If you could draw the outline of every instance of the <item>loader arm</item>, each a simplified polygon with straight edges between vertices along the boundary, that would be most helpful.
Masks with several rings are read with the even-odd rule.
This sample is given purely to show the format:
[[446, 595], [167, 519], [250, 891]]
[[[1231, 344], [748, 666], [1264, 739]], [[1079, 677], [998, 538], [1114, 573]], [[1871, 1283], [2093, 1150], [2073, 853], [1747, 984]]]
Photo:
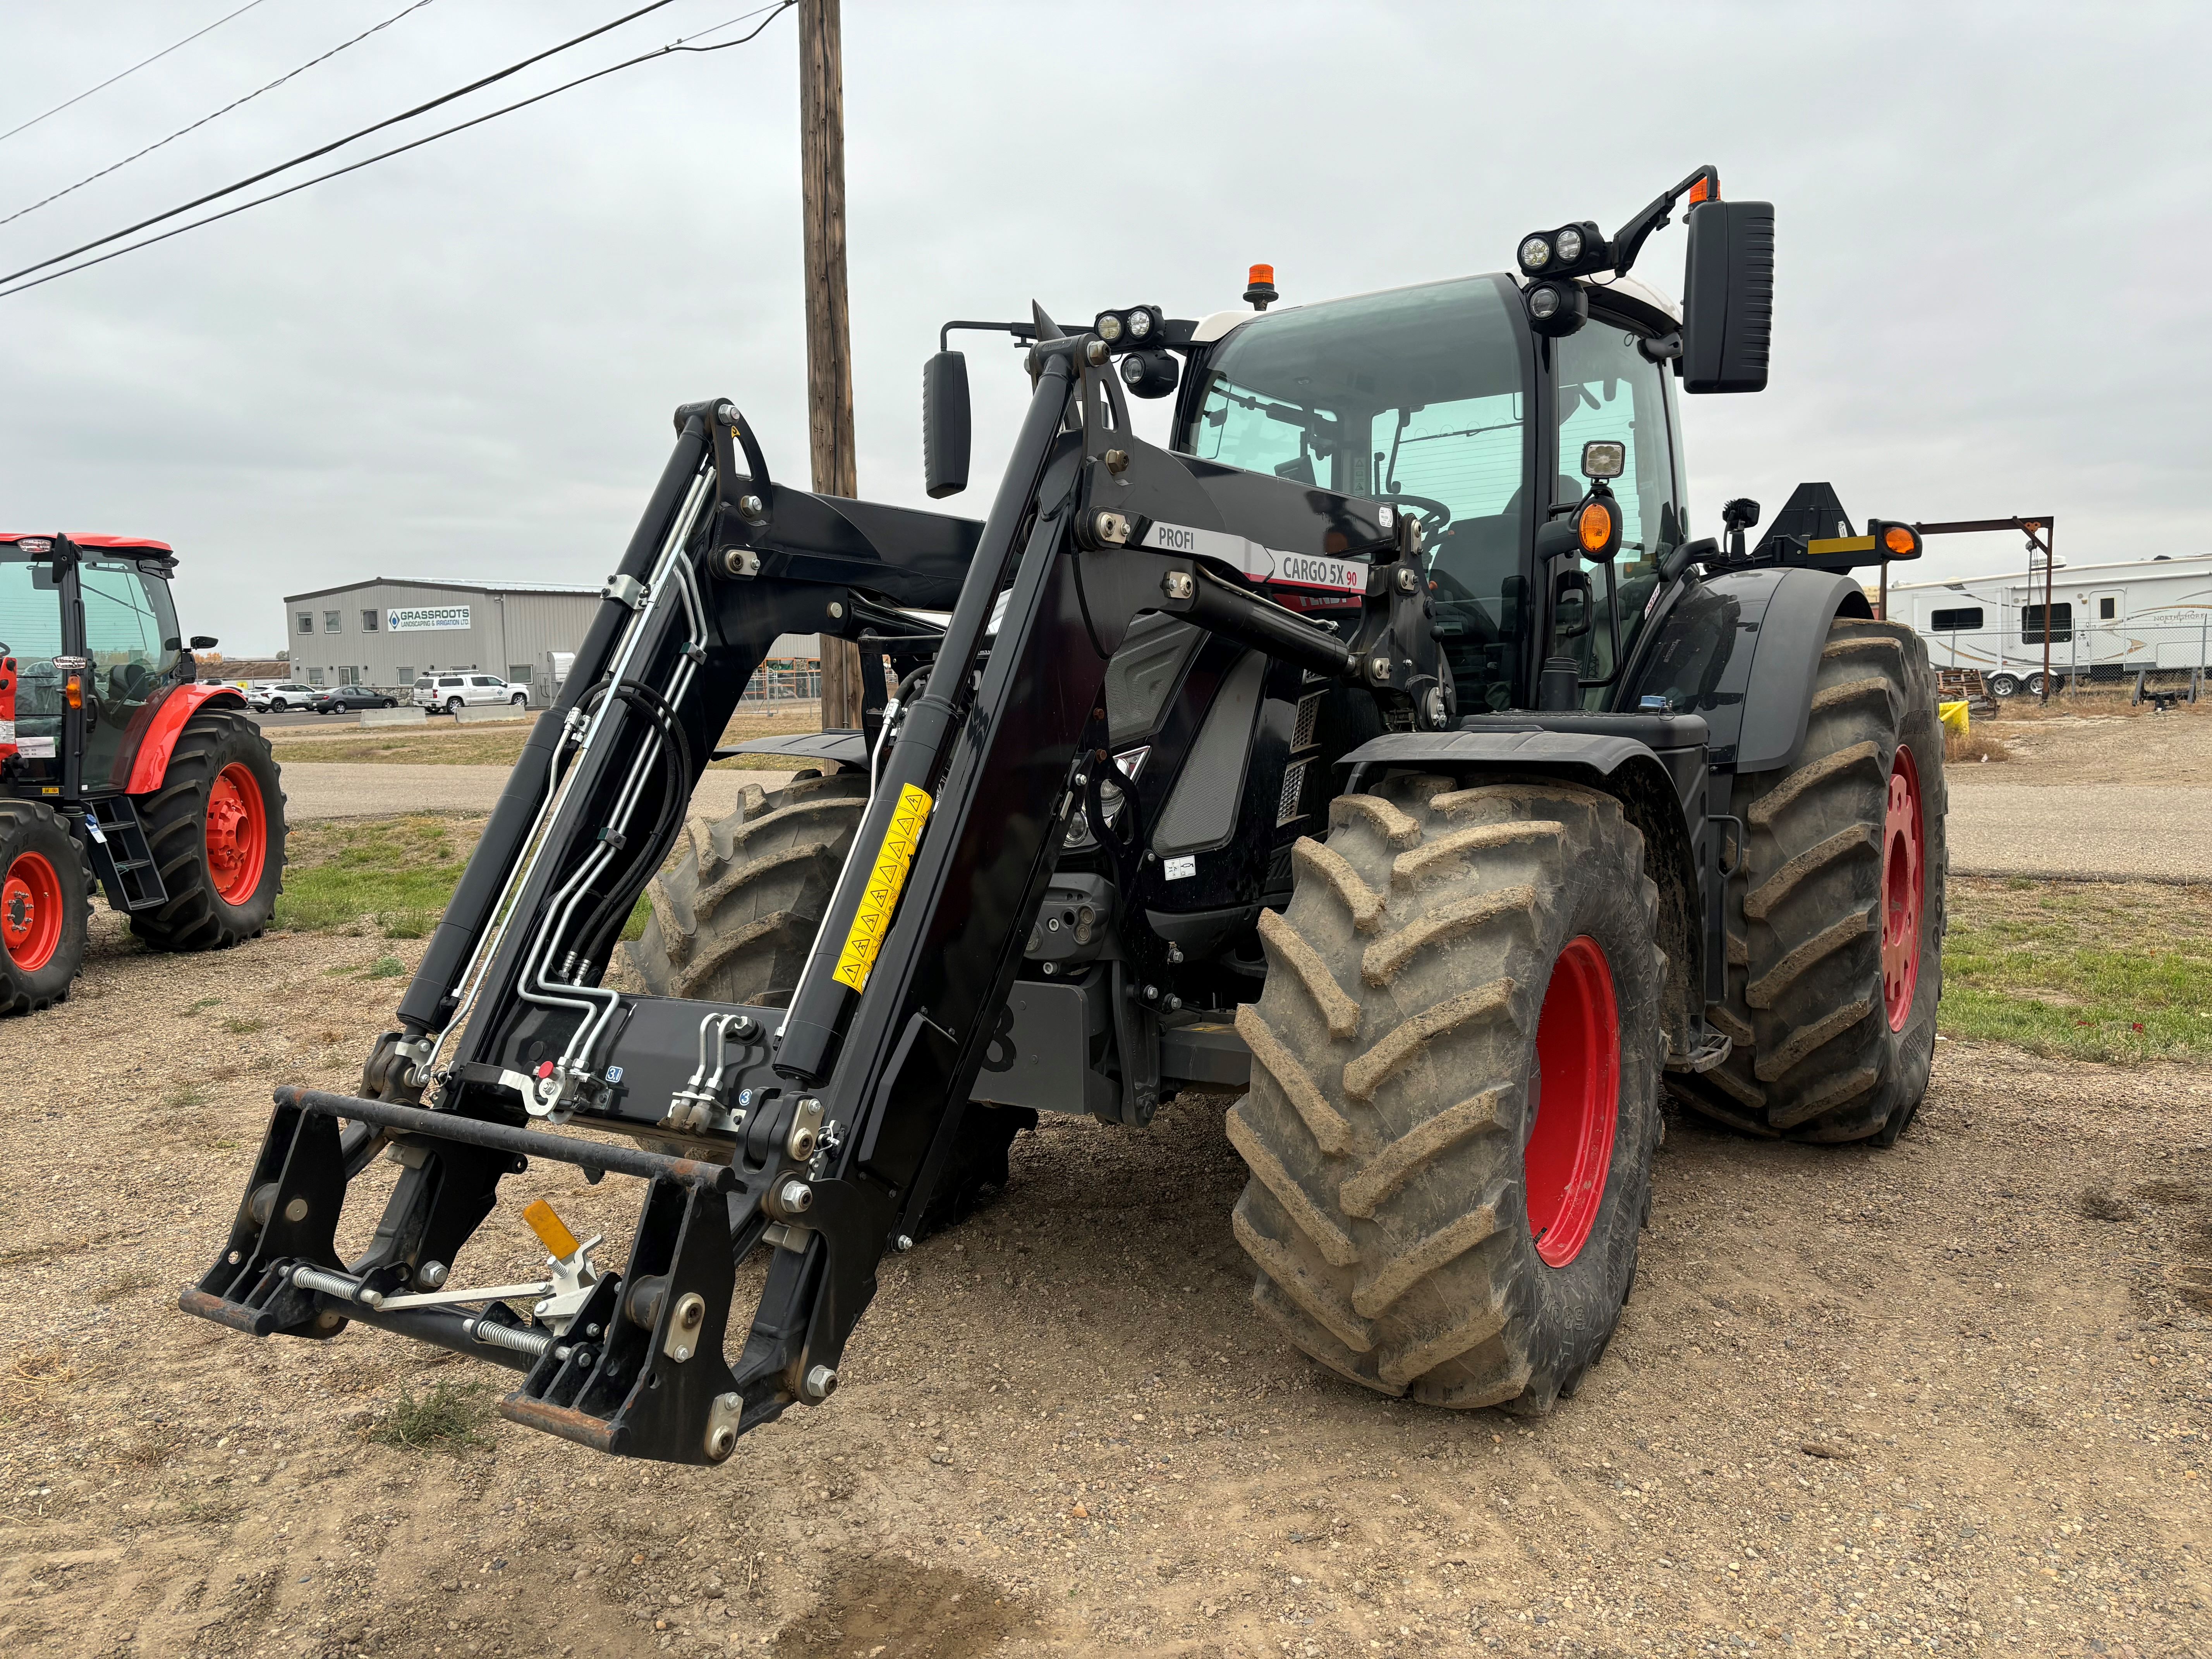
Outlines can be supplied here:
[[[1393, 728], [1436, 729], [1453, 715], [1448, 677], [1429, 629], [1414, 524], [1382, 505], [1175, 455], [1135, 438], [1104, 346], [1091, 336], [1041, 340], [1030, 355], [1036, 391], [983, 526], [777, 487], [741, 416], [725, 402], [678, 410], [678, 441], [562, 696], [538, 725], [357, 1097], [284, 1089], [224, 1251], [182, 1305], [253, 1334], [331, 1337], [355, 1319], [522, 1370], [502, 1414], [604, 1451], [678, 1462], [720, 1462], [745, 1429], [828, 1395], [884, 1249], [909, 1243], [950, 1148], [1063, 839], [1105, 754], [1104, 672], [1134, 617], [1165, 611], [1376, 696]], [[787, 1009], [632, 995], [601, 984], [609, 954], [637, 896], [662, 863], [724, 723], [778, 633], [814, 630], [877, 638], [902, 605], [951, 612], [931, 653], [906, 635], [896, 651], [934, 657], [918, 693], [884, 708], [866, 813]], [[526, 1323], [504, 1297], [460, 1291], [456, 1256], [532, 1157], [642, 1178], [648, 1187], [623, 1270], [599, 1274], [580, 1247]], [[331, 1242], [348, 1185], [381, 1152], [404, 1166], [369, 1249], [342, 1262]], [[1252, 584], [1286, 576], [1360, 609], [1352, 635], [1261, 598]], [[728, 1344], [736, 1262], [771, 1251], [765, 1289], [741, 1340]]]

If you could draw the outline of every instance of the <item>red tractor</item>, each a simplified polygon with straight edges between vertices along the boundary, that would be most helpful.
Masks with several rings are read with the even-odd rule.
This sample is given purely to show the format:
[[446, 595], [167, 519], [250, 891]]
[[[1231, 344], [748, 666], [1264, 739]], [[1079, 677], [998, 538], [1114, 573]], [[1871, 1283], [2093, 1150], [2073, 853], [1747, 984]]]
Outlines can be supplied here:
[[133, 537], [0, 533], [0, 1014], [34, 1011], [64, 999], [84, 957], [94, 883], [150, 948], [183, 952], [225, 947], [263, 932], [272, 917], [284, 860], [283, 798], [270, 749], [235, 687], [197, 684], [194, 651], [213, 648], [213, 637], [180, 638], [168, 585], [176, 561], [167, 544]]

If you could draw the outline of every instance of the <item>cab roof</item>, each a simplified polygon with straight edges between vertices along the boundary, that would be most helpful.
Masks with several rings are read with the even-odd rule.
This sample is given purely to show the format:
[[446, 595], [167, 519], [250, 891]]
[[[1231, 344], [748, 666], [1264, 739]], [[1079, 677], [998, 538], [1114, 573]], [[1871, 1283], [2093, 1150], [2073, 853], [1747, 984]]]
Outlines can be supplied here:
[[140, 550], [173, 558], [173, 550], [170, 544], [147, 538], [76, 532], [0, 532], [0, 545], [13, 544], [29, 540], [52, 541], [65, 538], [76, 546], [114, 550]]

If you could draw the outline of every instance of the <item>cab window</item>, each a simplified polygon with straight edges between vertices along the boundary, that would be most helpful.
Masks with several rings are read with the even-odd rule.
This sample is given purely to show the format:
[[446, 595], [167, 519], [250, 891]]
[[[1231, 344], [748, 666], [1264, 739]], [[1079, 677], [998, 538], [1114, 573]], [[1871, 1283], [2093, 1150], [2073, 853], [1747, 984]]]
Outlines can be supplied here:
[[125, 712], [146, 701], [178, 665], [182, 649], [166, 583], [147, 581], [134, 564], [112, 561], [87, 561], [79, 568], [87, 652], [94, 690], [105, 710], [128, 720]]
[[59, 737], [64, 705], [61, 677], [52, 660], [62, 653], [60, 586], [52, 564], [16, 557], [0, 559], [0, 647], [16, 659], [19, 668], [16, 708], [18, 737], [53, 740]]
[[[1618, 442], [1626, 450], [1625, 471], [1611, 486], [1623, 514], [1622, 540], [1613, 568], [1621, 650], [1627, 651], [1656, 582], [1659, 562], [1667, 551], [1687, 538], [1679, 495], [1666, 374], [1638, 349], [1641, 333], [1595, 314], [1583, 328], [1553, 343], [1559, 472], [1554, 489], [1554, 504], [1576, 502], [1588, 488], [1578, 474], [1583, 445], [1591, 441]], [[1597, 602], [1590, 631], [1569, 643], [1586, 679], [1604, 679], [1613, 672], [1613, 632], [1606, 619], [1606, 573], [1602, 564], [1584, 561]], [[1610, 693], [1602, 687], [1586, 690], [1585, 701], [1592, 707], [1605, 707]]]

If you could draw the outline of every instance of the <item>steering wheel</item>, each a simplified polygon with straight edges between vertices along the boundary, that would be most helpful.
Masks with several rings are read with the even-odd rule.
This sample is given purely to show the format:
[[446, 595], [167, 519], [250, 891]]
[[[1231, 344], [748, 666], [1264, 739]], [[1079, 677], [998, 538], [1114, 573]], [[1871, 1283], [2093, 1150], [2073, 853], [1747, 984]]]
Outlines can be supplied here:
[[1390, 503], [1409, 505], [1419, 510], [1424, 543], [1432, 543], [1449, 526], [1453, 513], [1448, 505], [1433, 498], [1407, 492], [1385, 491], [1376, 494], [1370, 498]]

